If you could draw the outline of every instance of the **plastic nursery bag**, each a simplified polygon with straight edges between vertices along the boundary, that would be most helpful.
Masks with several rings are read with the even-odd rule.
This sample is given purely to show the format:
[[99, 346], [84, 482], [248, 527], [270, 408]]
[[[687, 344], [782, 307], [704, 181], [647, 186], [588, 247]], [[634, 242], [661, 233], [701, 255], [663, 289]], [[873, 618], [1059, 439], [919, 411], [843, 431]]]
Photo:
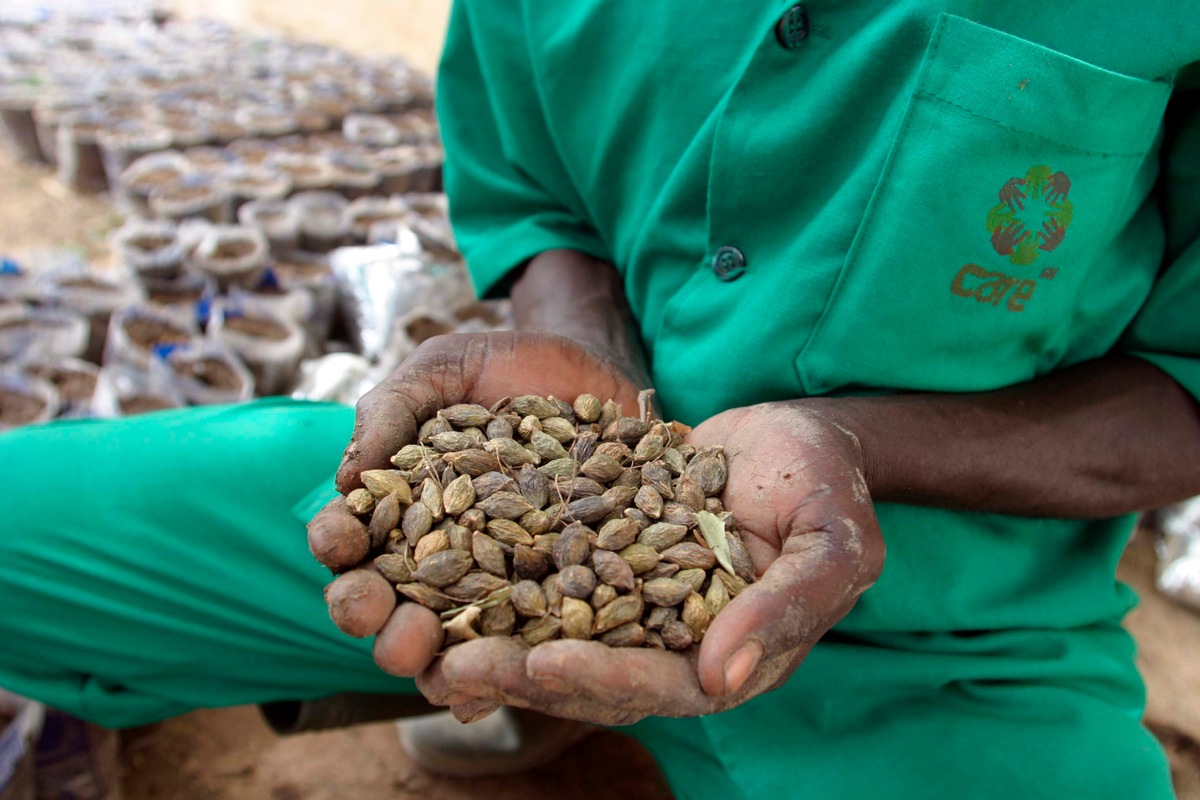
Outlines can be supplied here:
[[1177, 601], [1200, 611], [1200, 496], [1162, 510], [1159, 514], [1160, 526], [1163, 536], [1158, 545], [1159, 566], [1158, 571], [1158, 587], [1163, 593]]
[[295, 380], [298, 365], [305, 349], [305, 335], [296, 323], [262, 309], [247, 308], [231, 300], [219, 300], [214, 306], [214, 311], [209, 330], [210, 337], [226, 346], [242, 359], [253, 375], [259, 394], [265, 396], [289, 392]]

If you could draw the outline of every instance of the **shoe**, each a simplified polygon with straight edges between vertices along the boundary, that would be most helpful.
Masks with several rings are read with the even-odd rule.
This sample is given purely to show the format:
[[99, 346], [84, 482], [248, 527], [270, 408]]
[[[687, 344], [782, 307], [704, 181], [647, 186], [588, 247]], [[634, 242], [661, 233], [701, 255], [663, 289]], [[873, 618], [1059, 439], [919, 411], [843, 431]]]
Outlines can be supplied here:
[[481, 777], [513, 774], [544, 766], [597, 729], [589, 724], [556, 718], [521, 709], [503, 707], [488, 716], [470, 724], [460, 723], [448, 712], [398, 722], [400, 742], [407, 755], [420, 767], [430, 773], [452, 777]]

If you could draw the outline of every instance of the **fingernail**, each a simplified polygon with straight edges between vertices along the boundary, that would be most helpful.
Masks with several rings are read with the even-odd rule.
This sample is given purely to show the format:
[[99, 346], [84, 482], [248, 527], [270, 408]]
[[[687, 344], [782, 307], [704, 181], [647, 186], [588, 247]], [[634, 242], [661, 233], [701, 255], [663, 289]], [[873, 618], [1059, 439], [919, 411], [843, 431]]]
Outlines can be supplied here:
[[502, 705], [489, 701], [481, 701], [473, 703], [452, 707], [452, 713], [458, 721], [464, 724], [469, 724], [483, 719], [490, 715], [499, 709]]
[[724, 672], [727, 692], [734, 693], [741, 688], [757, 666], [763, 655], [763, 647], [758, 641], [749, 641], [741, 646], [727, 661]]

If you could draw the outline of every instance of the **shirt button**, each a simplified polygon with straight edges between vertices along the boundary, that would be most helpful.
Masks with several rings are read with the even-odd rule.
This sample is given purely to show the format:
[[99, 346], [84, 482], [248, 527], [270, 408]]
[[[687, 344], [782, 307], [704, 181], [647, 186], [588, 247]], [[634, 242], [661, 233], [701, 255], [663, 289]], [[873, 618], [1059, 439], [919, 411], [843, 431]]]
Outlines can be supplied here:
[[717, 249], [712, 259], [712, 269], [718, 279], [726, 282], [735, 280], [745, 272], [746, 266], [746, 261], [742, 252], [734, 246], [723, 246]]
[[804, 6], [798, 4], [786, 11], [777, 24], [775, 30], [776, 37], [781, 46], [787, 49], [793, 49], [799, 47], [807, 37], [809, 33], [809, 25], [808, 16]]

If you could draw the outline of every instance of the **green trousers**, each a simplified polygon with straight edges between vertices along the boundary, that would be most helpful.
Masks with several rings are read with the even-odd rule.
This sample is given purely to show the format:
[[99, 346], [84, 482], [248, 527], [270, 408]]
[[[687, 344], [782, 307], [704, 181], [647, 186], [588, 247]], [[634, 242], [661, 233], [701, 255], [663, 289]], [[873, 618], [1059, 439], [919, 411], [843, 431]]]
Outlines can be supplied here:
[[[307, 551], [304, 520], [322, 502], [354, 421], [349, 407], [273, 399], [240, 406], [198, 408], [113, 421], [63, 422], [0, 434], [0, 685], [91, 720], [118, 727], [145, 723], [198, 708], [325, 696], [341, 692], [412, 693], [413, 682], [384, 675], [371, 661], [370, 643], [341, 635], [327, 618], [321, 589], [330, 578]], [[724, 714], [689, 720], [651, 719], [626, 729], [650, 748], [679, 798], [1095, 798], [1171, 798], [1166, 758], [1139, 720], [1144, 698], [1128, 635], [1116, 624], [1064, 630], [827, 637], [785, 687]]]

